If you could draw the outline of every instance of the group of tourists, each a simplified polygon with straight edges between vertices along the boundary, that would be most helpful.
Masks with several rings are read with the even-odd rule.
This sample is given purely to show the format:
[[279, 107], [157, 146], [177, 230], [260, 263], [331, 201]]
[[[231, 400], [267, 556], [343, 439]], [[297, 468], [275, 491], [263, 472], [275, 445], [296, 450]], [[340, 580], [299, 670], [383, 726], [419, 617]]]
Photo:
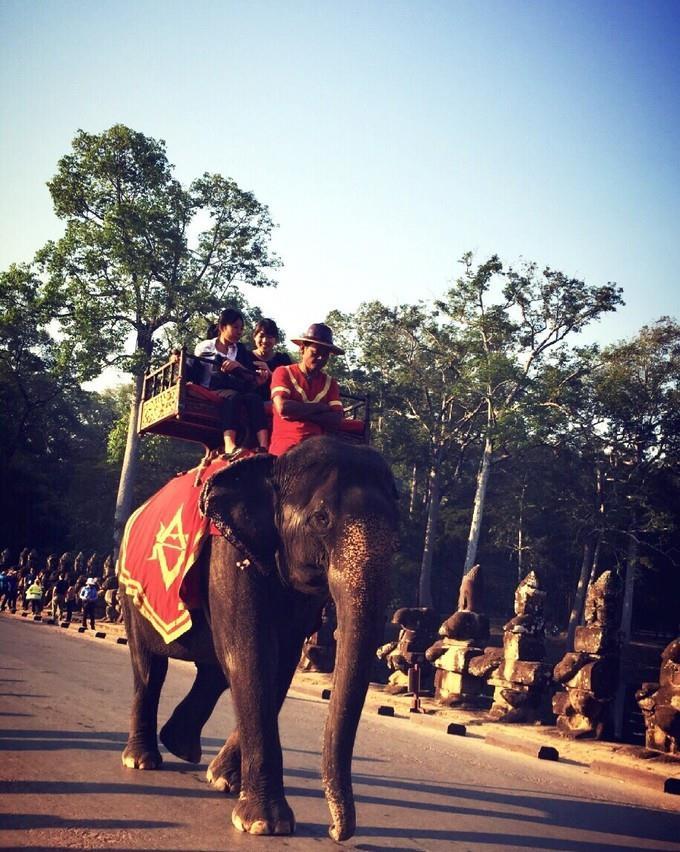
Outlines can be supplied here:
[[64, 567], [58, 570], [49, 569], [37, 570], [34, 558], [28, 559], [21, 555], [18, 566], [12, 564], [6, 549], [0, 556], [0, 611], [7, 610], [15, 614], [19, 606], [37, 616], [45, 611], [56, 621], [71, 623], [75, 616], [82, 619], [82, 625], [94, 630], [98, 604], [103, 599], [106, 620], [117, 622], [120, 618], [117, 602], [118, 582], [112, 571], [102, 579], [92, 576], [88, 577]]
[[[253, 349], [248, 349], [241, 342], [245, 321], [239, 311], [230, 308], [221, 311], [213, 334], [196, 346], [194, 356], [199, 360], [193, 374], [197, 383], [222, 397], [221, 416], [224, 438], [224, 452], [230, 460], [236, 460], [244, 451], [237, 443], [237, 435], [244, 413], [257, 443], [256, 452], [278, 455], [309, 437], [336, 430], [344, 416], [337, 382], [324, 372], [331, 354], [344, 354], [342, 349], [334, 345], [332, 331], [326, 324], [313, 323], [303, 335], [291, 340], [300, 350], [299, 363], [293, 364], [287, 353], [275, 351], [280, 336], [276, 323], [270, 319], [261, 319], [253, 330]], [[271, 434], [265, 405], [270, 399], [272, 406]]]

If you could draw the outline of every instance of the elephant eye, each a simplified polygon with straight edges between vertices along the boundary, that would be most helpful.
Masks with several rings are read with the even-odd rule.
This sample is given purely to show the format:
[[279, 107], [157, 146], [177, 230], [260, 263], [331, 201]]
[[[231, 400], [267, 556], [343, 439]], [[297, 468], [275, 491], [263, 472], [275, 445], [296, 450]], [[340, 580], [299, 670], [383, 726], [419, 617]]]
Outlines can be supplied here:
[[311, 513], [310, 520], [311, 525], [320, 530], [326, 530], [330, 525], [330, 518], [326, 510], [321, 509]]

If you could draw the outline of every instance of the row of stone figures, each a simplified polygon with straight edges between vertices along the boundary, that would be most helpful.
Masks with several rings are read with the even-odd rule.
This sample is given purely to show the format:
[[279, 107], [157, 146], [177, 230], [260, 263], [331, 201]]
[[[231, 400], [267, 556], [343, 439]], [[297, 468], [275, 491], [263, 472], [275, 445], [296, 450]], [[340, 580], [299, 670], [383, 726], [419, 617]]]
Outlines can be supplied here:
[[75, 578], [81, 575], [99, 578], [115, 573], [112, 554], [102, 558], [95, 550], [87, 559], [82, 551], [74, 555], [71, 551], [64, 552], [61, 556], [51, 553], [42, 561], [37, 550], [33, 548], [25, 547], [20, 552], [17, 559], [13, 559], [11, 551], [7, 548], [0, 551], [0, 568], [4, 569], [13, 568], [21, 572], [28, 572], [35, 575], [42, 572], [45, 577], [49, 577], [53, 574], [64, 573]]
[[[478, 710], [488, 699], [481, 696], [487, 684], [494, 688], [489, 717], [492, 721], [509, 722], [535, 722], [550, 687], [557, 687], [551, 701], [558, 731], [564, 736], [602, 738], [611, 732], [611, 712], [618, 687], [620, 647], [619, 634], [619, 608], [620, 586], [616, 573], [606, 570], [588, 586], [584, 608], [584, 623], [575, 630], [574, 647], [553, 668], [545, 662], [545, 594], [535, 573], [531, 572], [519, 583], [514, 596], [514, 617], [503, 626], [503, 647], [489, 647], [489, 619], [481, 612], [483, 592], [481, 566], [476, 566], [463, 578], [457, 610], [440, 625], [433, 609], [405, 607], [398, 609], [391, 620], [401, 628], [398, 639], [379, 648], [377, 654], [391, 671], [386, 690], [394, 695], [412, 690], [409, 679], [416, 665], [426, 676], [430, 667], [436, 701], [444, 705]], [[644, 684], [637, 695], [646, 723], [646, 747], [676, 754], [680, 740], [680, 638], [671, 643], [663, 653], [659, 684]]]

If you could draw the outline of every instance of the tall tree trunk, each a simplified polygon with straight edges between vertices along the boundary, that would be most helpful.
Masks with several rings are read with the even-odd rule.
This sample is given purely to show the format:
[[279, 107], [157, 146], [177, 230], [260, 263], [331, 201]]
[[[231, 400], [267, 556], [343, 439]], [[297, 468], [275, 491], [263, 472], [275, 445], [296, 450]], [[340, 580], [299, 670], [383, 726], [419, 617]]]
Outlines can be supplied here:
[[[632, 622], [635, 578], [635, 574], [638, 557], [638, 542], [632, 533], [629, 539], [626, 561], [626, 567], [622, 608], [621, 623], [621, 639], [624, 646], [630, 642], [632, 630]], [[634, 533], [634, 529], [629, 532]]]
[[139, 437], [137, 433], [137, 424], [143, 384], [143, 376], [135, 376], [135, 390], [131, 404], [125, 452], [120, 477], [114, 517], [114, 560], [117, 558], [125, 524], [131, 512], [133, 495], [133, 490], [137, 472], [139, 449]]
[[[621, 653], [625, 655], [625, 650], [631, 639], [635, 575], [639, 549], [638, 542], [632, 533], [629, 539], [626, 558], [626, 563], [620, 629], [621, 643]], [[613, 708], [614, 736], [616, 740], [622, 740], [625, 709], [625, 702], [628, 684], [622, 676], [619, 680]], [[629, 532], [634, 532], [635, 526]]]
[[584, 545], [584, 555], [576, 593], [570, 615], [567, 632], [566, 647], [568, 651], [573, 650], [573, 643], [576, 628], [581, 620], [586, 591], [589, 584], [597, 578], [599, 569], [599, 561], [605, 526], [605, 516], [604, 481], [601, 466], [595, 464], [595, 515], [599, 524], [595, 540], [589, 535]]
[[593, 562], [593, 557], [594, 545], [592, 537], [589, 535], [584, 544], [583, 553], [583, 558], [575, 595], [569, 618], [567, 631], [566, 644], [567, 651], [573, 650], [573, 645], [575, 630], [579, 623], [583, 607], [586, 589], [588, 584]]
[[588, 583], [588, 585], [594, 582], [599, 577], [599, 564], [603, 537], [602, 532], [599, 532], [597, 538], [594, 549], [591, 568]]
[[409, 519], [412, 519], [414, 514], [417, 498], [417, 465], [414, 463], [412, 471], [409, 506]]
[[518, 537], [517, 541], [518, 561], [518, 583], [521, 582], [524, 576], [523, 553], [524, 546], [523, 533], [524, 504], [526, 488], [526, 479], [524, 479], [522, 487], [520, 497], [518, 524]]
[[441, 448], [437, 448], [434, 453], [429, 476], [429, 498], [423, 550], [419, 580], [418, 605], [422, 607], [429, 607], [433, 606], [432, 593], [432, 565], [440, 506]]
[[484, 448], [477, 477], [476, 490], [474, 501], [472, 518], [470, 527], [466, 557], [463, 572], [464, 576], [475, 565], [484, 507], [486, 492], [488, 484], [493, 447], [491, 439], [488, 435], [485, 440]]

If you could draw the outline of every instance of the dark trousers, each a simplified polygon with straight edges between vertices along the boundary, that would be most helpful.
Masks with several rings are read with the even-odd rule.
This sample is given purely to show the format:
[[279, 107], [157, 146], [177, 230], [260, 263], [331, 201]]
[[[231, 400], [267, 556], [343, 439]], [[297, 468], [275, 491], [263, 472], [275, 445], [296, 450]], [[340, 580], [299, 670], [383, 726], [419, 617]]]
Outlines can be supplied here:
[[7, 592], [0, 609], [4, 610], [6, 606], [11, 612], [16, 612], [17, 602], [17, 598], [18, 594], [16, 590], [9, 592]]
[[91, 629], [95, 629], [95, 613], [96, 601], [83, 601], [82, 622], [83, 627], [86, 627], [88, 618], [89, 617]]
[[269, 428], [262, 398], [253, 392], [241, 392], [230, 389], [216, 391], [222, 398], [222, 406], [221, 413], [223, 431], [237, 431], [242, 424], [242, 413], [245, 408], [248, 424], [255, 433]]

